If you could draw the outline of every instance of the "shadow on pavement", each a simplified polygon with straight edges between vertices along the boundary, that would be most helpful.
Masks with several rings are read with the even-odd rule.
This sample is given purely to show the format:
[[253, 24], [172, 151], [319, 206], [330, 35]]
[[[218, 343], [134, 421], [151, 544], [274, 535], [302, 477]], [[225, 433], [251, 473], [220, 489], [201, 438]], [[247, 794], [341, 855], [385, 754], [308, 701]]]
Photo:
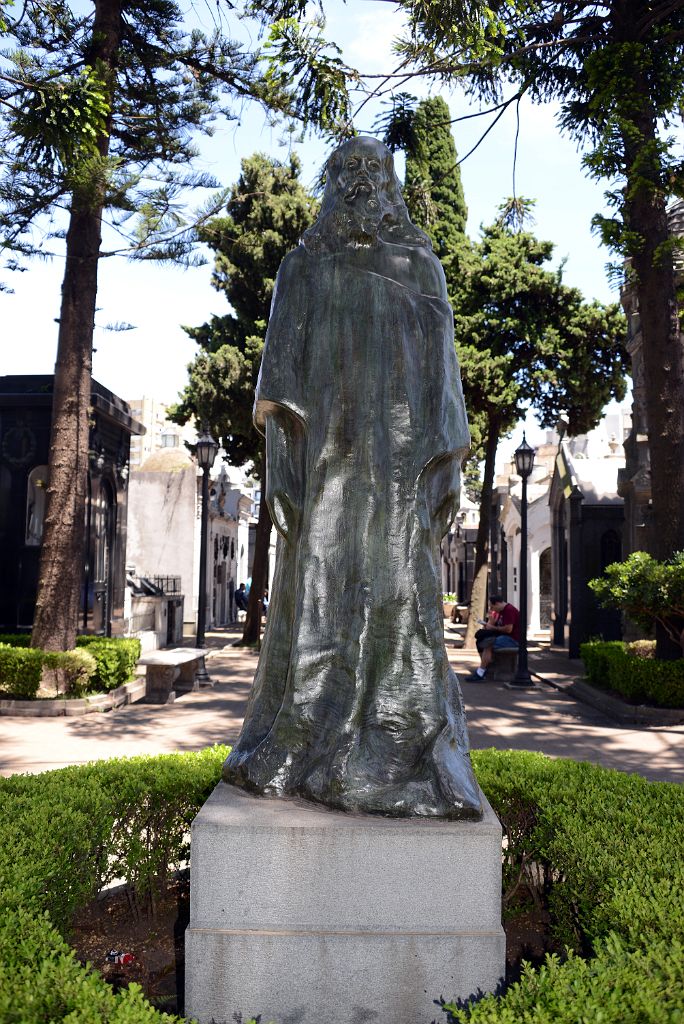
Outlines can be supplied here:
[[[446, 624], [445, 634], [449, 659], [461, 679], [472, 747], [539, 751], [549, 755], [589, 761], [654, 779], [677, 782], [684, 782], [684, 726], [666, 727], [620, 726], [595, 709], [580, 703], [562, 690], [582, 671], [580, 662], [570, 661], [564, 653], [540, 642], [531, 645], [530, 669], [535, 679], [544, 680], [532, 690], [512, 691], [497, 682], [468, 683], [463, 677], [479, 662], [476, 653], [460, 649], [464, 629]], [[233, 743], [238, 736], [258, 657], [253, 649], [231, 646], [241, 634], [240, 626], [212, 632], [207, 636], [207, 668], [216, 685], [185, 693], [170, 705], [130, 705], [116, 710], [73, 718], [36, 719], [0, 717], [0, 773], [35, 772], [102, 758], [194, 750], [216, 743]]]

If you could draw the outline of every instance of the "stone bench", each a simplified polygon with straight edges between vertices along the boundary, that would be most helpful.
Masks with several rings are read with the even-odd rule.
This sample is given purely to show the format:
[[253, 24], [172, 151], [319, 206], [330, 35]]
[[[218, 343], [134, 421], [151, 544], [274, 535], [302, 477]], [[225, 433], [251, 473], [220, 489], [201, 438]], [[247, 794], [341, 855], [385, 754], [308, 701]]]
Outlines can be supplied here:
[[146, 696], [148, 700], [157, 703], [170, 703], [176, 699], [175, 683], [179, 689], [192, 690], [199, 690], [199, 683], [197, 673], [209, 649], [191, 648], [173, 648], [171, 649], [154, 651], [140, 658], [137, 665], [146, 667], [147, 689]]
[[487, 673], [488, 678], [494, 681], [508, 681], [512, 680], [516, 673], [518, 660], [518, 646], [495, 649], [493, 651], [493, 658]]
[[465, 604], [454, 604], [449, 617], [451, 622], [455, 624], [467, 624], [469, 615], [469, 605]]

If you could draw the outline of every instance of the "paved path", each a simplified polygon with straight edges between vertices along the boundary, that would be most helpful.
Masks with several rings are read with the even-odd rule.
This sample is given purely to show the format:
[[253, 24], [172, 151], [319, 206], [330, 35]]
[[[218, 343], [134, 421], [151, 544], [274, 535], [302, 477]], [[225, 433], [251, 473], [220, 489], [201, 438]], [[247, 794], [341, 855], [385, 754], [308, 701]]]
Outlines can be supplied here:
[[[257, 659], [255, 653], [230, 646], [238, 632], [229, 630], [211, 633], [206, 644], [213, 649], [206, 662], [211, 675], [217, 680], [214, 688], [186, 694], [172, 704], [163, 706], [136, 704], [105, 713], [96, 713], [77, 718], [46, 718], [0, 717], [0, 774], [41, 771], [109, 757], [193, 750], [215, 743], [234, 741], [238, 734]], [[496, 682], [462, 683], [472, 746], [531, 750], [588, 761], [666, 781], [684, 782], [684, 725], [665, 728], [619, 726], [601, 713], [575, 700], [563, 691], [581, 672], [581, 662], [570, 662], [566, 655], [541, 644], [531, 647], [530, 668], [539, 685], [533, 691], [513, 692]], [[459, 649], [461, 630], [447, 625], [447, 647], [451, 661], [462, 678], [477, 662], [476, 655]]]

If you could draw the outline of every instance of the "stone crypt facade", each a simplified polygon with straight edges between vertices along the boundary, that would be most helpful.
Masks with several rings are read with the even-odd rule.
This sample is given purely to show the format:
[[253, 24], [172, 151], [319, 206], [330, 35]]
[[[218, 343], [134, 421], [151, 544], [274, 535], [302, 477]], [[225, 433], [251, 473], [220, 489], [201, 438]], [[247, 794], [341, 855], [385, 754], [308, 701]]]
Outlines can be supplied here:
[[[0, 377], [0, 615], [0, 631], [30, 630], [33, 622], [44, 515], [52, 410], [53, 375], [19, 375]], [[120, 636], [124, 631], [124, 610], [129, 454], [131, 437], [144, 431], [124, 401], [93, 380], [85, 534], [85, 547], [78, 632]]]

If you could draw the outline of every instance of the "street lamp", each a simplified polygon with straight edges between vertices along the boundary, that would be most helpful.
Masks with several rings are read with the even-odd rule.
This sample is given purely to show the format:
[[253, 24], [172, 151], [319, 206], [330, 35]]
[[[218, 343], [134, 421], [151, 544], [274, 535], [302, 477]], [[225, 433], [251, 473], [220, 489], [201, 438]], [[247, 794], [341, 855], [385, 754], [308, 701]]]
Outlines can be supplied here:
[[532, 472], [536, 450], [527, 443], [524, 434], [522, 441], [514, 454], [517, 474], [522, 481], [521, 520], [521, 543], [519, 581], [520, 581], [518, 663], [516, 675], [508, 686], [513, 689], [524, 689], [535, 685], [530, 675], [528, 667], [527, 634], [527, 501], [527, 481]]
[[[198, 463], [203, 472], [202, 483], [201, 527], [200, 540], [200, 562], [197, 629], [196, 638], [196, 648], [204, 646], [207, 597], [206, 573], [207, 565], [207, 547], [209, 499], [209, 474], [214, 462], [218, 449], [218, 445], [209, 432], [206, 423], [201, 434], [196, 443], [196, 454]], [[202, 657], [196, 676], [196, 682], [201, 683], [211, 682]]]

